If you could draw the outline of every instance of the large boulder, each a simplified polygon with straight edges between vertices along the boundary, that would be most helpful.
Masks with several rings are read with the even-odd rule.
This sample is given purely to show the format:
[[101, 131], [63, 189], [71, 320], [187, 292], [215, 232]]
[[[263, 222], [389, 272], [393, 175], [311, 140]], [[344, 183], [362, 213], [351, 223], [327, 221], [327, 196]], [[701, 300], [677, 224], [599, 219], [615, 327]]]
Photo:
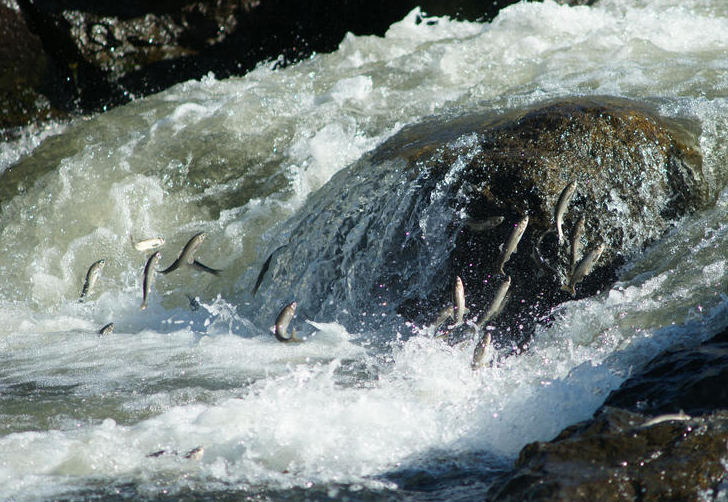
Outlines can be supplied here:
[[[497, 343], [518, 346], [527, 341], [535, 322], [540, 322], [552, 306], [573, 296], [562, 289], [570, 275], [570, 243], [577, 218], [585, 216], [584, 250], [605, 242], [606, 248], [592, 273], [576, 286], [576, 297], [590, 295], [612, 283], [616, 267], [666, 230], [674, 218], [709, 204], [716, 194], [703, 173], [696, 126], [668, 120], [642, 104], [622, 99], [590, 97], [558, 100], [504, 113], [487, 113], [455, 118], [440, 117], [407, 127], [353, 165], [337, 174], [307, 202], [306, 208], [292, 223], [287, 247], [278, 252], [262, 289], [291, 290], [303, 316], [361, 323], [358, 312], [382, 311], [373, 318], [382, 319], [391, 310], [417, 325], [429, 324], [450, 300], [454, 276], [462, 277], [471, 316], [484, 311], [504, 276], [496, 272], [496, 262], [517, 221], [528, 214], [528, 228], [503, 271], [511, 278], [511, 299], [495, 322]], [[554, 208], [562, 191], [572, 180], [578, 183], [564, 220], [565, 242], [559, 246], [554, 231]], [[502, 215], [504, 222], [491, 230], [477, 231], [468, 223]]]

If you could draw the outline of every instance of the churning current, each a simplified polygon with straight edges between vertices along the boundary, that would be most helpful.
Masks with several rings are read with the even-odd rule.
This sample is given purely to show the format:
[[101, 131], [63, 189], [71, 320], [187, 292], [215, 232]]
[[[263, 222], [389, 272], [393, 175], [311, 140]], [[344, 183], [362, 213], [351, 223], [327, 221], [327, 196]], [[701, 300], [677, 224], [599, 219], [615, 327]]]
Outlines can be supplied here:
[[[468, 112], [500, 111], [562, 96], [613, 95], [648, 101], [666, 116], [700, 123], [703, 168], [713, 184], [728, 167], [728, 6], [723, 0], [602, 0], [592, 7], [565, 7], [549, 1], [519, 4], [504, 9], [492, 23], [459, 22], [414, 11], [380, 37], [347, 35], [337, 50], [280, 70], [266, 63], [243, 77], [219, 80], [212, 74], [96, 116], [26, 131], [22, 140], [0, 146], [0, 166], [17, 174], [0, 180], [0, 498], [7, 500], [157, 500], [183, 496], [199, 500], [252, 498], [258, 500], [480, 499], [494, 474], [510, 467], [521, 448], [531, 441], [550, 439], [567, 426], [592, 415], [610, 391], [662, 349], [703, 340], [726, 326], [728, 271], [728, 193], [719, 186], [716, 206], [677, 221], [667, 235], [627, 262], [616, 284], [592, 297], [558, 305], [551, 324], [538, 328], [528, 352], [475, 372], [470, 368], [471, 352], [459, 350], [398, 319], [364, 322], [368, 316], [392, 316], [358, 290], [355, 302], [321, 306], [293, 319], [307, 340], [299, 344], [280, 344], [271, 332], [277, 310], [295, 299], [288, 290], [252, 290], [266, 257], [286, 242], [289, 220], [307, 209], [308, 199], [337, 173], [404, 127], [432, 115], [455, 117]], [[203, 265], [223, 271], [218, 276], [189, 267], [156, 276], [145, 309], [140, 311], [145, 264], [151, 251], [137, 251], [130, 242], [162, 236], [160, 270], [170, 266], [189, 239], [199, 231], [207, 234], [194, 255]], [[79, 303], [88, 268], [99, 259], [106, 260], [96, 282]], [[424, 239], [438, 230], [431, 220], [421, 221]], [[111, 322], [115, 331], [101, 337], [98, 330]], [[314, 235], [300, 245], [320, 246]]]

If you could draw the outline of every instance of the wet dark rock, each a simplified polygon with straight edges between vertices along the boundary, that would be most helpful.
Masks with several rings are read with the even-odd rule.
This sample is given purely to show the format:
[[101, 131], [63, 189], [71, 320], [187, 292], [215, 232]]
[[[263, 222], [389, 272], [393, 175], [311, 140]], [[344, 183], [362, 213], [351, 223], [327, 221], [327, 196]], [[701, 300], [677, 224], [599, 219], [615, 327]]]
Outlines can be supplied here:
[[527, 445], [521, 452], [514, 471], [502, 481], [493, 485], [486, 499], [493, 502], [518, 501], [602, 501], [684, 501], [713, 500], [726, 477], [725, 461], [728, 436], [728, 411], [719, 411], [700, 417], [683, 420], [671, 420], [645, 426], [650, 417], [616, 408], [605, 407], [598, 412], [594, 419], [567, 428], [551, 442], [538, 442]]
[[[348, 31], [358, 35], [383, 35], [387, 28], [419, 5], [430, 15], [447, 16], [471, 20], [490, 20], [503, 8], [517, 0], [497, 0], [485, 3], [474, 0], [443, 1], [389, 0], [315, 0], [304, 2], [277, 0], [165, 0], [160, 2], [85, 0], [5, 0], [0, 5], [0, 108], [4, 112], [0, 126], [5, 138], [12, 132], [5, 129], [72, 113], [85, 113], [103, 110], [190, 79], [198, 79], [212, 71], [219, 78], [244, 74], [261, 61], [276, 60], [282, 65], [301, 60], [316, 52], [334, 51]], [[578, 0], [561, 0], [567, 4], [582, 3]]]
[[637, 412], [655, 415], [683, 411], [690, 415], [698, 415], [711, 412], [717, 409], [728, 410], [728, 332], [727, 329], [711, 339], [694, 347], [681, 348], [667, 351], [655, 358], [636, 376], [629, 379], [617, 390], [611, 393], [605, 402], [606, 406], [618, 407]]
[[[262, 60], [274, 60], [281, 55], [280, 63], [285, 64], [303, 59], [314, 52], [327, 52], [336, 49], [346, 33], [382, 35], [392, 23], [399, 20], [420, 3], [410, 0], [370, 2], [364, 0], [295, 2], [278, 0], [167, 0], [160, 2], [119, 2], [84, 0], [4, 0], [0, 7], [0, 105], [4, 111], [0, 128], [4, 129], [75, 112], [83, 113], [103, 110], [189, 79], [198, 79], [212, 71], [220, 78], [244, 74]], [[500, 0], [486, 6], [471, 0], [424, 3], [434, 14], [485, 19], [491, 19], [500, 8], [516, 0]]]
[[[447, 126], [454, 135], [466, 134], [468, 130], [478, 134], [477, 148], [446, 145], [451, 138], [437, 138], [414, 127], [403, 135], [421, 135], [404, 154], [412, 172], [430, 171], [429, 178], [436, 179], [459, 159], [469, 158], [459, 174], [459, 190], [450, 205], [476, 221], [502, 214], [505, 223], [488, 232], [474, 232], [461, 223], [455, 238], [448, 275], [461, 275], [475, 311], [488, 304], [499, 277], [493, 265], [517, 220], [528, 214], [528, 227], [504, 271], [511, 276], [511, 300], [505, 311], [510, 323], [501, 329], [512, 333], [504, 338], [528, 341], [528, 327], [547, 313], [550, 307], [573, 296], [561, 289], [570, 280], [570, 239], [578, 217], [585, 216], [584, 254], [601, 243], [607, 245], [592, 274], [576, 287], [577, 297], [589, 296], [603, 289], [615, 279], [615, 268], [665, 231], [675, 217], [707, 205], [712, 198], [701, 169], [701, 159], [695, 137], [681, 124], [670, 122], [638, 103], [608, 98], [579, 98], [542, 104], [527, 110], [518, 110], [497, 118], [467, 117]], [[564, 220], [565, 243], [559, 247], [554, 229], [554, 210], [562, 190], [570, 181], [577, 181], [577, 189]], [[433, 310], [415, 302], [414, 310]], [[516, 325], [523, 333], [513, 333]]]
[[542, 501], [579, 500], [622, 501], [713, 500], [721, 489], [725, 492], [727, 476], [725, 462], [728, 439], [728, 394], [725, 383], [728, 376], [728, 329], [702, 344], [667, 351], [659, 355], [611, 394], [592, 419], [567, 428], [552, 441], [528, 444], [522, 451], [513, 472], [505, 476], [491, 488], [488, 501]]
[[43, 49], [41, 41], [37, 36], [30, 32], [20, 11], [12, 2], [0, 3], [0, 140], [5, 139], [4, 130], [33, 122], [46, 121], [63, 113], [51, 103], [47, 96], [53, 92], [52, 87], [58, 70]]
[[[607, 247], [592, 273], [576, 287], [576, 297], [590, 296], [613, 282], [617, 265], [663, 234], [675, 217], [709, 205], [716, 195], [704, 178], [697, 140], [699, 127], [664, 119], [644, 104], [620, 99], [592, 97], [559, 100], [505, 113], [433, 118], [404, 129], [354, 165], [340, 172], [310, 200], [276, 265], [271, 267], [276, 289], [293, 291], [301, 313], [309, 318], [343, 318], [337, 307], [343, 302], [362, 312], [372, 309], [372, 298], [419, 326], [433, 321], [440, 309], [450, 301], [453, 279], [458, 274], [464, 282], [471, 317], [484, 311], [503, 277], [494, 272], [497, 258], [516, 221], [528, 213], [530, 224], [504, 270], [511, 278], [511, 296], [503, 314], [494, 323], [496, 345], [518, 347], [527, 342], [536, 322], [545, 322], [552, 306], [573, 297], [562, 289], [570, 272], [570, 245], [557, 245], [554, 232], [554, 207], [563, 188], [574, 179], [579, 185], [567, 212], [564, 226], [567, 243], [579, 215], [586, 217], [585, 251], [603, 242]], [[465, 224], [468, 219], [482, 220], [503, 215], [505, 222], [489, 231], [473, 231]], [[323, 247], [296, 245], [297, 240], [318, 235]], [[546, 267], [533, 254], [537, 242]], [[376, 260], [369, 255], [376, 248]]]

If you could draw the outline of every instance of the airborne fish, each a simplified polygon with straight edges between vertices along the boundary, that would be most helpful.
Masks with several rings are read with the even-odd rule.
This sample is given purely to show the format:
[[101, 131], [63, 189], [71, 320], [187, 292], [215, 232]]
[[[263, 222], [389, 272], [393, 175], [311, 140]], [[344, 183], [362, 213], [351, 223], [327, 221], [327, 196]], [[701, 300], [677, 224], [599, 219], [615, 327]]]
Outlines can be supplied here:
[[505, 275], [503, 268], [505, 264], [509, 259], [511, 255], [516, 249], [521, 238], [527, 227], [529, 218], [527, 214], [516, 224], [503, 247], [498, 259], [496, 267], [496, 272], [502, 275]]
[[114, 330], [115, 326], [113, 322], [109, 323], [104, 326], [99, 330], [98, 335], [103, 336], [112, 334]]
[[481, 367], [483, 363], [484, 356], [487, 350], [491, 344], [491, 335], [490, 331], [486, 331], [482, 336], [476, 345], [474, 350], [473, 357], [471, 364], [471, 368], [475, 370]]
[[605, 248], [605, 243], [601, 243], [588, 252], [584, 258], [579, 262], [571, 276], [568, 284], [561, 287], [563, 290], [568, 291], [573, 295], [575, 295], [575, 285], [585, 278], [591, 271], [594, 265], [598, 260]]
[[585, 218], [582, 214], [574, 227], [571, 244], [571, 265], [570, 263], [571, 274], [573, 274], [581, 254], [582, 245], [581, 240], [585, 230]]
[[510, 276], [508, 276], [499, 286], [490, 305], [480, 320], [476, 324], [478, 328], [482, 328], [485, 324], [487, 322], [498, 314], [503, 308], [506, 302], [505, 301], [511, 282]]
[[204, 448], [201, 446], [197, 446], [199, 447], [194, 448], [188, 452], [184, 455], [184, 458], [198, 461], [201, 460], [204, 455]]
[[454, 290], [454, 314], [455, 326], [462, 325], [464, 316], [468, 311], [465, 305], [465, 297], [464, 286], [462, 280], [459, 276], [456, 276]]
[[187, 243], [174, 263], [164, 270], [161, 271], [162, 274], [167, 274], [177, 269], [182, 266], [189, 266], [208, 273], [219, 275], [221, 271], [205, 266], [194, 258], [194, 254], [205, 239], [206, 235], [203, 231], [194, 235]]
[[504, 220], [504, 216], [494, 216], [481, 220], [476, 220], [472, 218], [468, 218], [463, 222], [469, 229], [475, 232], [481, 232], [492, 229], [501, 224]]
[[90, 292], [93, 287], [98, 280], [100, 276], [102, 270], [105, 264], [105, 259], [100, 259], [92, 264], [89, 268], [86, 275], [85, 280], [79, 300], [82, 301]]
[[563, 241], [563, 232], [562, 228], [563, 224], [563, 219], [569, 203], [575, 192], [577, 186], [576, 181], [572, 181], [564, 188], [559, 197], [555, 210], [555, 223], [558, 235], [558, 244], [561, 245]]
[[455, 321], [454, 327], [460, 326], [463, 322], [464, 315], [469, 312], [465, 305], [465, 297], [464, 286], [462, 280], [459, 276], [456, 276], [453, 292], [453, 304], [447, 306], [439, 313], [438, 317], [434, 323], [435, 328], [439, 327], [446, 319], [451, 318]]
[[291, 342], [302, 342], [303, 340], [297, 338], [295, 327], [289, 337], [287, 333], [288, 327], [295, 313], [297, 303], [294, 301], [284, 307], [278, 315], [275, 322], [274, 333], [277, 340], [284, 343]]
[[270, 267], [271, 261], [274, 256], [279, 250], [284, 249], [288, 245], [282, 245], [274, 250], [268, 257], [262, 266], [257, 278], [254, 286], [251, 293], [254, 296], [257, 292], [264, 278], [266, 273]]
[[146, 309], [148, 295], [150, 294], [152, 285], [154, 281], [154, 276], [161, 254], [160, 252], [156, 252], [150, 256], [145, 266], [143, 281], [143, 300], [140, 309], [142, 310]]
[[135, 242], [132, 236], [130, 234], [130, 240], [134, 248], [139, 251], [145, 251], [154, 249], [163, 245], [165, 241], [162, 237], [150, 238]]

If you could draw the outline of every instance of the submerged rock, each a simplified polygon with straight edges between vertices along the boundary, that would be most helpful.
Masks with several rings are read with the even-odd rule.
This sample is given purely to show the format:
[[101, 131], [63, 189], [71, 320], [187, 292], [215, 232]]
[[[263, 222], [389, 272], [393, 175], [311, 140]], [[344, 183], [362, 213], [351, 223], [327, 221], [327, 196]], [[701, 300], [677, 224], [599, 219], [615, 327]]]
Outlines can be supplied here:
[[[395, 312], [420, 326], [431, 322], [451, 295], [453, 278], [460, 275], [465, 285], [467, 306], [473, 316], [485, 310], [503, 276], [496, 273], [496, 261], [516, 222], [526, 215], [530, 218], [524, 235], [503, 269], [511, 277], [510, 300], [494, 323], [496, 344], [517, 346], [527, 341], [532, 327], [556, 304], [573, 297], [560, 288], [567, 283], [571, 267], [570, 239], [578, 217], [585, 216], [584, 253], [601, 243], [607, 244], [593, 272], [576, 287], [577, 297], [590, 295], [609, 285], [624, 258], [640, 251], [646, 243], [661, 236], [674, 218], [710, 204], [716, 194], [703, 173], [695, 126], [665, 119], [643, 104], [604, 96], [554, 101], [506, 113], [434, 118], [404, 129], [354, 165], [340, 172], [310, 200], [302, 214], [291, 223], [289, 246], [276, 257], [270, 280], [262, 282], [278, 291], [290, 288], [307, 318], [326, 317], [344, 321], [340, 306], [360, 312]], [[561, 191], [572, 181], [578, 182], [564, 219], [565, 244], [557, 245], [553, 212]], [[504, 216], [504, 223], [485, 231], [471, 223]], [[537, 258], [535, 244], [545, 263]]]
[[687, 501], [714, 500], [721, 490], [725, 491], [728, 474], [725, 463], [728, 440], [728, 394], [725, 384], [728, 373], [728, 330], [697, 346], [666, 351], [653, 359], [646, 367], [610, 395], [593, 419], [568, 427], [552, 441], [528, 444], [522, 451], [514, 469], [491, 488], [488, 501], [530, 501], [585, 500], [615, 501], [630, 500], [652, 501], [673, 500]]

